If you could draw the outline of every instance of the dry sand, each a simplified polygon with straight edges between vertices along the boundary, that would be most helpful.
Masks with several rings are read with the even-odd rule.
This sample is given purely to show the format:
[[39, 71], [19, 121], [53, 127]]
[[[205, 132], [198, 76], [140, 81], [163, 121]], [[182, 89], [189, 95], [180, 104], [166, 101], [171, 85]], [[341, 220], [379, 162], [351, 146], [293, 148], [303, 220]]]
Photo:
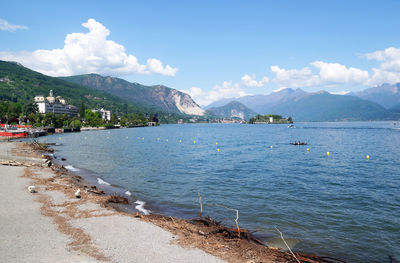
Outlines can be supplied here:
[[[49, 168], [35, 167], [19, 167], [0, 165], [0, 262], [224, 262], [198, 249], [183, 248], [173, 242], [178, 237], [159, 227], [131, 216], [116, 212], [99, 204], [94, 202], [83, 192], [81, 200], [74, 198], [73, 194], [76, 190], [66, 183]], [[18, 144], [0, 141], [0, 160], [14, 160], [42, 165], [44, 160], [30, 156], [20, 157], [14, 155]], [[34, 183], [39, 193], [32, 194], [28, 192], [27, 187]]]

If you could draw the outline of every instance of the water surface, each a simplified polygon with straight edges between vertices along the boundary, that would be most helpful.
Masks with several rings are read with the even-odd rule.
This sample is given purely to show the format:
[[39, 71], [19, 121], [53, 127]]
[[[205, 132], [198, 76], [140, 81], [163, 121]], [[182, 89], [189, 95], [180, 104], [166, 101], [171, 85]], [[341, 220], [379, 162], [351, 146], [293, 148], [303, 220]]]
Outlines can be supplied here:
[[[278, 227], [295, 250], [336, 257], [352, 262], [386, 262], [389, 254], [400, 260], [400, 168], [399, 164], [400, 148], [400, 122], [396, 125], [391, 122], [353, 122], [349, 123], [296, 123], [294, 129], [283, 125], [195, 124], [189, 125], [163, 125], [156, 127], [82, 132], [42, 137], [44, 141], [62, 143], [56, 148], [56, 155], [66, 157], [69, 164], [76, 168], [93, 173], [104, 181], [130, 191], [133, 199], [146, 200], [146, 208], [156, 212], [184, 217], [198, 216], [199, 210], [197, 191], [201, 192], [205, 213], [229, 225], [234, 225], [235, 213], [222, 206], [239, 209], [239, 222], [241, 227], [254, 230], [271, 246], [283, 246], [274, 227]], [[293, 146], [288, 143], [296, 140], [306, 141], [308, 146]]]

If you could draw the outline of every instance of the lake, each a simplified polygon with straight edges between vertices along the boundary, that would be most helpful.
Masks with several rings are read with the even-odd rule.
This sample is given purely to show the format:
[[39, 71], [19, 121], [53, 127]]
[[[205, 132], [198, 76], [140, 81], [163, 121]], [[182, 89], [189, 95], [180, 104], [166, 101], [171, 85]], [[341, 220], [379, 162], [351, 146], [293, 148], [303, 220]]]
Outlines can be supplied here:
[[[294, 128], [282, 125], [206, 124], [164, 125], [153, 127], [81, 132], [41, 137], [40, 141], [61, 143], [55, 147], [55, 156], [67, 158], [64, 165], [82, 175], [95, 178], [107, 188], [107, 182], [123, 193], [128, 190], [132, 193], [132, 199], [146, 202], [144, 206], [137, 206], [142, 211], [149, 211], [187, 218], [199, 216], [198, 194], [200, 190], [204, 207], [203, 215], [209, 215], [227, 225], [233, 225], [236, 212], [226, 208], [239, 209], [239, 227], [257, 231], [256, 235], [272, 247], [284, 247], [275, 228], [280, 229], [293, 250], [314, 253], [321, 256], [330, 256], [353, 262], [387, 262], [389, 254], [400, 260], [400, 122], [342, 122], [338, 123], [296, 123]], [[308, 142], [307, 146], [293, 146], [288, 143], [298, 140]]]

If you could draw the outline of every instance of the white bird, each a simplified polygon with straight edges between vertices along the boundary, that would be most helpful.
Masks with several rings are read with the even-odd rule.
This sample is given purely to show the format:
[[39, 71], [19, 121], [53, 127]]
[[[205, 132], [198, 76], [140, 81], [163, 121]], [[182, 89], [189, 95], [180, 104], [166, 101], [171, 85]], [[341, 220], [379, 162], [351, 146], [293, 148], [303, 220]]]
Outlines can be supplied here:
[[37, 191], [36, 192], [36, 187], [33, 185], [32, 185], [28, 187], [28, 191], [31, 193], [36, 193]]
[[81, 190], [79, 188], [75, 193], [75, 197], [78, 198], [82, 197], [80, 195]]

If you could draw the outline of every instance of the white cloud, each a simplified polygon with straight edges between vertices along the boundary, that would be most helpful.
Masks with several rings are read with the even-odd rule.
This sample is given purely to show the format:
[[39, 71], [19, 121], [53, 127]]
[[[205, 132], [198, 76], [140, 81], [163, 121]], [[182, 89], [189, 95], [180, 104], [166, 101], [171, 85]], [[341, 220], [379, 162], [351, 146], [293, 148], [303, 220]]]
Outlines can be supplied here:
[[232, 83], [232, 81], [225, 81], [220, 85], [215, 85], [213, 89], [207, 93], [206, 98], [206, 100], [208, 104], [215, 101], [219, 100], [223, 98], [236, 98], [248, 95], [240, 86], [240, 85], [236, 83]]
[[370, 53], [365, 54], [365, 57], [371, 60], [381, 61], [379, 68], [373, 68], [372, 71], [373, 72], [372, 76], [368, 82], [369, 85], [378, 85], [384, 83], [395, 83], [400, 82], [400, 48], [390, 47], [384, 50], [380, 50]]
[[390, 48], [384, 49], [386, 50], [381, 50], [370, 53], [365, 54], [365, 55], [368, 59], [373, 60], [381, 61], [380, 68], [383, 70], [393, 72], [400, 72], [400, 48], [388, 47]]
[[346, 66], [336, 63], [329, 63], [321, 61], [316, 61], [309, 64], [320, 70], [319, 71], [319, 75], [320, 81], [322, 85], [343, 83], [350, 84], [362, 84], [369, 80], [369, 75], [368, 71], [358, 69], [353, 67], [347, 68]]
[[220, 85], [215, 85], [212, 89], [208, 91], [204, 91], [203, 89], [196, 87], [192, 87], [189, 91], [183, 90], [181, 91], [190, 95], [199, 105], [204, 106], [224, 98], [237, 98], [251, 94], [246, 93], [238, 83], [232, 83], [232, 81], [225, 81]]
[[281, 87], [272, 91], [275, 92], [273, 93], [279, 92], [286, 89], [286, 87]]
[[0, 59], [20, 62], [23, 65], [48, 75], [57, 76], [62, 76], [79, 74], [94, 73], [116, 75], [149, 74], [160, 74], [166, 76], [174, 76], [179, 69], [173, 68], [169, 65], [164, 66], [160, 60], [153, 58], [148, 59], [146, 65], [140, 64], [135, 56], [127, 53], [124, 46], [106, 38], [111, 34], [108, 29], [94, 19], [90, 19], [81, 25], [90, 31], [86, 33], [73, 33], [66, 35], [63, 49], [42, 50], [38, 50], [31, 52], [0, 52]]
[[190, 95], [193, 100], [200, 105], [206, 105], [207, 103], [206, 99], [205, 98], [206, 92], [204, 92], [201, 88], [195, 87], [193, 87], [189, 89], [191, 90], [181, 90], [181, 91], [186, 93]]
[[279, 85], [279, 87], [295, 88], [316, 87], [328, 87], [341, 84], [360, 85], [367, 83], [369, 80], [369, 75], [368, 71], [359, 69], [352, 67], [347, 68], [346, 66], [338, 63], [329, 63], [321, 61], [316, 61], [309, 64], [314, 68], [309, 67], [305, 67], [301, 69], [284, 69], [277, 66], [271, 66], [271, 71], [276, 75], [273, 81]]
[[241, 80], [241, 84], [246, 87], [262, 87], [269, 81], [268, 77], [264, 77], [259, 81], [256, 80], [254, 74], [251, 76], [247, 74], [243, 76], [242, 76]]
[[175, 76], [175, 75], [178, 70], [177, 68], [172, 68], [172, 67], [168, 65], [165, 68], [160, 60], [152, 58], [151, 58], [147, 60], [147, 64], [150, 72], [153, 73], [157, 73], [162, 75], [171, 76]]
[[13, 32], [17, 30], [24, 30], [28, 29], [28, 27], [21, 25], [17, 25], [9, 24], [9, 22], [5, 20], [0, 18], [0, 30], [8, 31]]
[[338, 95], [345, 95], [349, 93], [349, 91], [333, 91], [328, 93], [331, 93], [329, 94]]
[[287, 70], [275, 65], [270, 67], [271, 71], [276, 75], [273, 81], [279, 85], [279, 87], [301, 88], [302, 87], [310, 87], [318, 85], [320, 82], [319, 76], [313, 74], [312, 69], [308, 67], [305, 67], [301, 69], [291, 69]]

